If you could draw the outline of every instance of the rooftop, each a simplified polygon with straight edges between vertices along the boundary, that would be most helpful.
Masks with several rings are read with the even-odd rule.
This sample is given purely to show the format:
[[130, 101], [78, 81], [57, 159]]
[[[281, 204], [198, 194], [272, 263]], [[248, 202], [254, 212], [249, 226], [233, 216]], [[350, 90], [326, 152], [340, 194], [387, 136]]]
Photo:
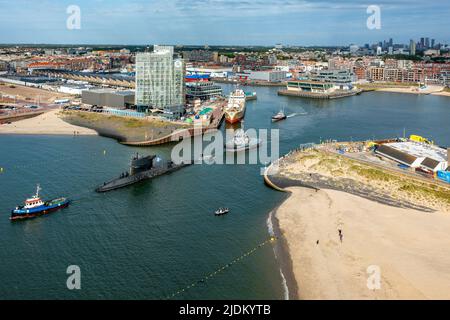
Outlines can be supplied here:
[[434, 145], [430, 145], [416, 142], [409, 141], [407, 142], [400, 142], [390, 143], [384, 144], [391, 147], [399, 151], [401, 151], [418, 158], [429, 158], [441, 162], [447, 162], [447, 150]]

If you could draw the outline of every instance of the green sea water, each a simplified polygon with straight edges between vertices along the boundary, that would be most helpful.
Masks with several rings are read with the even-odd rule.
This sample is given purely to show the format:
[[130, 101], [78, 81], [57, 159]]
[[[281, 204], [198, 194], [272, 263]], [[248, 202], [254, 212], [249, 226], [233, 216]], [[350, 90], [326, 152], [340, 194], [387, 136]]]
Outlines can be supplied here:
[[[31, 136], [1, 135], [0, 140], [0, 211], [0, 299], [164, 299], [193, 283], [197, 285], [176, 295], [176, 299], [284, 299], [285, 291], [279, 265], [271, 245], [265, 246], [203, 282], [197, 282], [269, 238], [267, 223], [269, 213], [285, 199], [285, 195], [267, 188], [263, 183], [259, 165], [196, 165], [157, 179], [106, 194], [95, 194], [95, 187], [125, 170], [133, 152], [170, 155], [171, 146], [156, 147], [140, 149], [123, 146], [111, 139], [101, 137]], [[375, 92], [338, 100], [320, 101], [277, 96], [275, 88], [244, 88], [258, 93], [258, 100], [248, 102], [244, 128], [275, 128], [280, 130], [280, 154], [286, 153], [300, 144], [328, 139], [353, 140], [402, 136], [404, 131], [429, 137], [442, 145], [450, 145], [450, 99], [446, 97], [407, 95]], [[34, 192], [37, 183], [41, 184], [43, 198], [66, 196], [75, 200], [69, 208], [45, 217], [18, 223], [9, 223], [9, 211]], [[77, 264], [81, 270], [81, 290], [68, 291], [66, 268]], [[269, 118], [283, 107], [290, 118], [274, 125]], [[229, 206], [233, 211], [230, 215], [218, 218], [212, 214], [220, 206]], [[223, 85], [226, 92], [232, 90], [231, 86]]]

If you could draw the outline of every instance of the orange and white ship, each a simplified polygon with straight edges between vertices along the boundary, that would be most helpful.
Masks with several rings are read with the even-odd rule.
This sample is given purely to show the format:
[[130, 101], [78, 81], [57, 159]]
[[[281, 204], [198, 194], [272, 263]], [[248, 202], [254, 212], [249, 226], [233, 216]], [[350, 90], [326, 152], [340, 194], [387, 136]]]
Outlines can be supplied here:
[[244, 118], [245, 114], [246, 106], [246, 95], [244, 91], [240, 89], [237, 89], [231, 93], [229, 99], [228, 104], [225, 109], [225, 118], [227, 122], [231, 123], [235, 123], [240, 121]]

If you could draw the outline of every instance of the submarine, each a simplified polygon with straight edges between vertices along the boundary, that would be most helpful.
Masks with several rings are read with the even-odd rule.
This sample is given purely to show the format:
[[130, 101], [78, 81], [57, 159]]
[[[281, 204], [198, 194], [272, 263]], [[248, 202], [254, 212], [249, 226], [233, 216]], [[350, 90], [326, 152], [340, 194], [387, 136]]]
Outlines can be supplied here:
[[103, 193], [115, 190], [129, 186], [145, 180], [149, 180], [162, 175], [176, 171], [184, 167], [191, 165], [191, 163], [186, 163], [176, 164], [171, 161], [166, 161], [157, 155], [141, 156], [138, 153], [132, 157], [129, 171], [123, 173], [117, 178], [107, 182], [97, 188], [95, 191], [99, 193]]

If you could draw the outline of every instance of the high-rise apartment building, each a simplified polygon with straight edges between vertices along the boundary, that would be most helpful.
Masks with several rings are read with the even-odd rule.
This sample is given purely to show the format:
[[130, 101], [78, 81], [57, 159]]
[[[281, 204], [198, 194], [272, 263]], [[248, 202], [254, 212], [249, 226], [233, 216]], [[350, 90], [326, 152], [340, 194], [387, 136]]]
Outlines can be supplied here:
[[414, 40], [410, 40], [410, 55], [416, 55], [416, 44]]
[[174, 48], [170, 46], [154, 46], [154, 52], [138, 53], [136, 57], [136, 105], [139, 107], [156, 107], [162, 109], [174, 106], [180, 106], [185, 104], [185, 64], [183, 60], [178, 58], [174, 58]]

